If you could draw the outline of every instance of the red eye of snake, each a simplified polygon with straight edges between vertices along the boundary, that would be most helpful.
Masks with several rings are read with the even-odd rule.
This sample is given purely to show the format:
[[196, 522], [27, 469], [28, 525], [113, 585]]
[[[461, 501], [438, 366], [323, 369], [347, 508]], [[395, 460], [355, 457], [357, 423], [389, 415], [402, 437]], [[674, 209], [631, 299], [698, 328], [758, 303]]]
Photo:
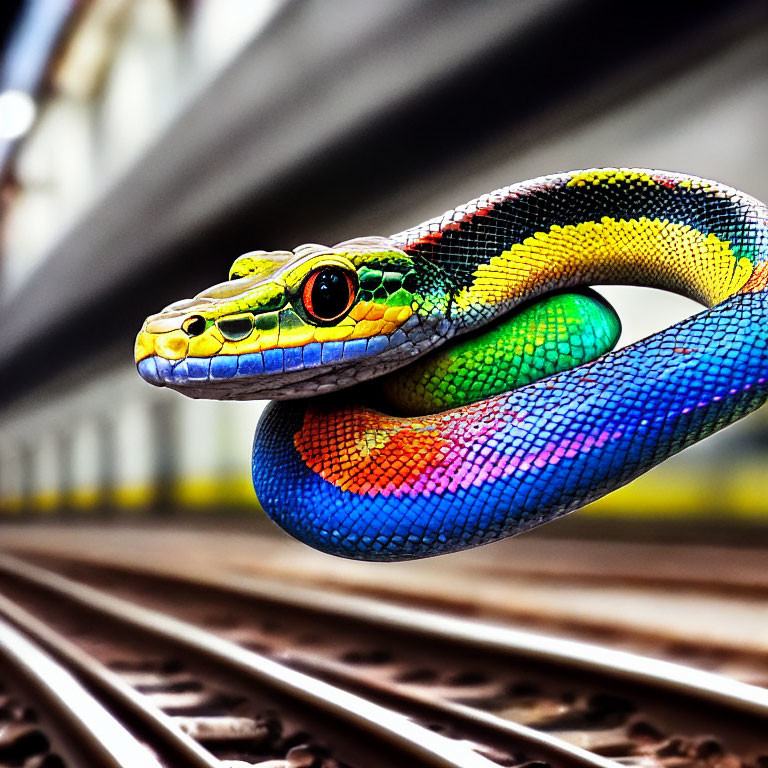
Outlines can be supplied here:
[[325, 266], [311, 273], [304, 286], [302, 294], [303, 307], [311, 319], [321, 322], [330, 322], [340, 319], [351, 308], [356, 292], [356, 287], [350, 274], [341, 268], [333, 266]]

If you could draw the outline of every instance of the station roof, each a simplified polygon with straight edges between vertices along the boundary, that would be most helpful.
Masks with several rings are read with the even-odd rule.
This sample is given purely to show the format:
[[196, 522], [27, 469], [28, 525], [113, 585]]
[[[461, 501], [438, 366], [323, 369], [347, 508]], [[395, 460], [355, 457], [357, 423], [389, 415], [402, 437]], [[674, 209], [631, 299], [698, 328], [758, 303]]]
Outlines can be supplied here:
[[263, 33], [180, 115], [139, 163], [60, 241], [21, 293], [0, 308], [0, 376], [7, 401], [58, 371], [124, 341], [128, 358], [141, 319], [165, 305], [223, 279], [235, 255], [256, 248], [289, 248], [306, 241], [331, 243], [363, 232], [360, 227], [401, 218], [403, 226], [416, 223], [405, 216], [411, 200], [439, 182], [446, 166], [455, 174], [500, 143], [527, 143], [629, 98], [680, 68], [693, 67], [758, 24], [768, 24], [768, 6], [761, 0], [630, 1], [619, 6], [612, 0], [501, 0], [472, 4], [456, 0], [399, 0], [381, 4], [311, 1], [290, 3]]

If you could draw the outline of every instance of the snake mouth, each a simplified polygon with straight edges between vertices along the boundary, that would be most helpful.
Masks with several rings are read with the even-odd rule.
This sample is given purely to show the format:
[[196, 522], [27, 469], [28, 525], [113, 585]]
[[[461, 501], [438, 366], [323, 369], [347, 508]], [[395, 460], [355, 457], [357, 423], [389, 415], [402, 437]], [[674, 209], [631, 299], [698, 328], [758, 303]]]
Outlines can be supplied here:
[[404, 330], [398, 330], [388, 338], [376, 337], [339, 342], [333, 341], [307, 344], [302, 347], [275, 348], [253, 353], [222, 354], [205, 357], [186, 357], [174, 361], [156, 354], [143, 357], [137, 361], [138, 374], [146, 381], [156, 386], [171, 388], [187, 396], [198, 399], [296, 399], [328, 394], [337, 390], [350, 388], [409, 363], [413, 355], [423, 353], [434, 346], [439, 337], [420, 324], [414, 324], [409, 337]]
[[[178, 361], [172, 361], [157, 355], [146, 357], [137, 363], [138, 373], [145, 381], [156, 386], [171, 388], [189, 397], [197, 399], [242, 399], [248, 395], [252, 399], [272, 399], [274, 387], [270, 374], [280, 375], [284, 391], [289, 394], [301, 383], [305, 383], [317, 378], [319, 374], [317, 370], [305, 369], [286, 373], [285, 367], [277, 367], [277, 355], [265, 356], [257, 353], [252, 354], [217, 356], [206, 358], [189, 357]], [[249, 380], [251, 385], [246, 393], [243, 386], [244, 380]]]

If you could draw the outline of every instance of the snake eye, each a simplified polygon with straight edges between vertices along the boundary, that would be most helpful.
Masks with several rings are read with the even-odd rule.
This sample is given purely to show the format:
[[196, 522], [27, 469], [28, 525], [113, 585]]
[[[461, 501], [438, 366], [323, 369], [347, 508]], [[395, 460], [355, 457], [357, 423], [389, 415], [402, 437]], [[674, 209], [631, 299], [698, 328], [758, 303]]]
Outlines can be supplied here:
[[347, 271], [335, 266], [325, 266], [311, 273], [304, 286], [302, 294], [303, 307], [312, 320], [325, 323], [340, 319], [351, 308], [356, 292], [356, 287], [352, 277]]
[[216, 321], [216, 325], [224, 337], [231, 341], [238, 341], [244, 339], [250, 334], [254, 327], [254, 315], [249, 312], [244, 314], [221, 318]]
[[181, 326], [182, 330], [190, 337], [196, 336], [202, 334], [205, 330], [207, 324], [205, 318], [199, 315], [192, 315], [184, 320]]

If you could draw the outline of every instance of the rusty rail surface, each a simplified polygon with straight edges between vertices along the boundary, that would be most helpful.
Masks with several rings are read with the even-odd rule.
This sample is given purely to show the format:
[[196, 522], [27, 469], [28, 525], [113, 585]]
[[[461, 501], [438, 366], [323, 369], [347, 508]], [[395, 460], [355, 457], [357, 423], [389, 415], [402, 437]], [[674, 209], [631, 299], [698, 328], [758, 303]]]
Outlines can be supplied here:
[[[762, 765], [768, 754], [768, 690], [721, 674], [613, 648], [326, 590], [153, 558], [120, 558], [50, 552], [0, 557], [0, 614], [80, 678], [101, 701], [168, 765], [262, 766], [272, 768], [371, 765], [518, 765], [532, 761], [553, 766], [726, 766], [736, 768]], [[298, 731], [300, 744], [284, 735]]]

